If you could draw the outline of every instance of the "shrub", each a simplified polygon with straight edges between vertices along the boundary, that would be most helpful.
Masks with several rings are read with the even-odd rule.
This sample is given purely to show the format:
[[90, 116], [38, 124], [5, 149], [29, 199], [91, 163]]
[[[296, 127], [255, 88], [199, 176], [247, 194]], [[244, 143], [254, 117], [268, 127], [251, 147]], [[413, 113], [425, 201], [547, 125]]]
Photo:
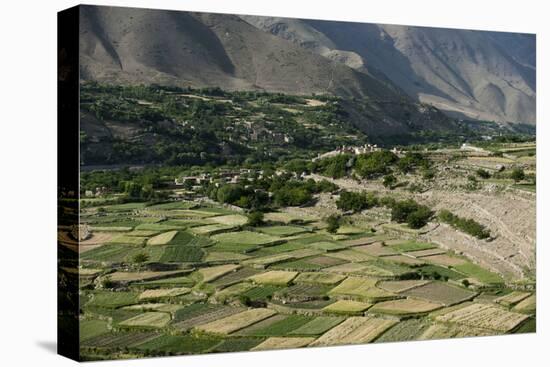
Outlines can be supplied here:
[[428, 168], [422, 170], [422, 178], [426, 180], [430, 180], [434, 178], [435, 176], [435, 171], [432, 169]]
[[396, 203], [396, 201], [393, 197], [389, 196], [386, 196], [379, 199], [379, 204], [388, 208], [392, 208]]
[[522, 168], [514, 168], [511, 173], [510, 177], [516, 182], [523, 181], [521, 180], [525, 179], [525, 174]]
[[489, 172], [481, 168], [477, 170], [476, 173], [479, 177], [483, 179], [487, 179], [491, 177], [490, 173]]
[[337, 191], [339, 189], [338, 185], [335, 184], [325, 179], [321, 180], [322, 181], [317, 182], [317, 186], [316, 190], [319, 192], [324, 192], [324, 193]]
[[383, 183], [384, 187], [388, 188], [393, 189], [394, 185], [396, 184], [397, 180], [394, 175], [389, 174], [389, 175], [384, 176]]

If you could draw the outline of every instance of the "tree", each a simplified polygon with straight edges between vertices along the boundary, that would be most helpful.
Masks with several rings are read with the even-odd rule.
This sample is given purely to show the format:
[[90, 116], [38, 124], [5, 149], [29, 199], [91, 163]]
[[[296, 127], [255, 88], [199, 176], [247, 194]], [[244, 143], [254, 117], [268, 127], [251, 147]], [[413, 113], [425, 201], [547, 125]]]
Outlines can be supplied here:
[[525, 179], [525, 174], [523, 169], [519, 168], [514, 168], [512, 171], [511, 175], [510, 177], [516, 182], [523, 181], [521, 180]]
[[355, 164], [355, 169], [360, 176], [364, 178], [371, 178], [378, 177], [388, 172], [388, 167], [397, 161], [398, 157], [390, 151], [376, 151], [371, 153], [360, 155], [357, 158]]
[[339, 215], [333, 214], [326, 218], [327, 227], [327, 231], [330, 233], [336, 233], [340, 226], [341, 217]]
[[407, 217], [407, 223], [410, 228], [417, 229], [421, 228], [427, 224], [427, 223], [433, 215], [433, 212], [428, 208], [424, 206], [419, 206], [419, 208], [411, 213]]
[[383, 186], [387, 188], [393, 189], [394, 185], [396, 184], [397, 180], [394, 175], [389, 174], [389, 175], [384, 176], [383, 182]]
[[341, 154], [336, 156], [328, 158], [323, 159], [317, 162], [317, 169], [316, 171], [321, 173], [326, 176], [334, 178], [340, 178], [345, 176], [347, 172], [347, 165], [350, 160], [352, 156], [348, 154]]
[[363, 193], [349, 192], [345, 191], [341, 193], [340, 198], [336, 202], [337, 208], [345, 211], [349, 211], [358, 212], [362, 210], [371, 208], [378, 205], [378, 199], [374, 194], [370, 193]]
[[139, 184], [135, 182], [131, 181], [127, 181], [124, 185], [124, 192], [131, 198], [140, 198], [141, 196], [142, 186]]
[[135, 254], [132, 259], [133, 262], [139, 266], [141, 266], [141, 265], [149, 260], [149, 256], [145, 253], [144, 252], [140, 252], [140, 253]]
[[417, 204], [413, 199], [410, 199], [397, 202], [392, 206], [391, 215], [391, 219], [399, 223], [406, 223], [410, 228], [417, 229], [423, 227], [430, 220], [434, 213], [427, 207], [423, 205]]
[[265, 223], [264, 222], [264, 213], [259, 211], [254, 211], [250, 213], [247, 215], [248, 219], [247, 225], [255, 227], [260, 226]]

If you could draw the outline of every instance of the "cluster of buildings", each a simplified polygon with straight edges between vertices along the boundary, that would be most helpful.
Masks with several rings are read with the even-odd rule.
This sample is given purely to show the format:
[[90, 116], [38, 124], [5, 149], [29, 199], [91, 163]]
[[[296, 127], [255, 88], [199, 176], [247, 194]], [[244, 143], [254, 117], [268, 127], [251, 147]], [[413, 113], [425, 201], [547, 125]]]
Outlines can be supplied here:
[[186, 186], [194, 190], [200, 189], [205, 184], [213, 183], [218, 184], [234, 184], [253, 181], [253, 177], [262, 179], [263, 175], [263, 170], [256, 170], [244, 168], [237, 170], [224, 170], [213, 173], [202, 173], [198, 175], [188, 176], [184, 176], [175, 178], [174, 183], [177, 186]]
[[87, 197], [101, 197], [105, 195], [111, 191], [108, 188], [104, 187], [96, 187], [95, 190], [87, 190], [84, 192], [84, 196]]
[[[348, 154], [357, 155], [369, 153], [378, 151], [383, 150], [376, 144], [366, 144], [361, 146], [348, 146], [344, 145], [332, 151], [323, 154], [319, 154], [313, 161], [319, 160], [321, 159], [333, 157], [342, 154]], [[391, 151], [395, 154], [402, 154], [403, 152], [395, 147]]]

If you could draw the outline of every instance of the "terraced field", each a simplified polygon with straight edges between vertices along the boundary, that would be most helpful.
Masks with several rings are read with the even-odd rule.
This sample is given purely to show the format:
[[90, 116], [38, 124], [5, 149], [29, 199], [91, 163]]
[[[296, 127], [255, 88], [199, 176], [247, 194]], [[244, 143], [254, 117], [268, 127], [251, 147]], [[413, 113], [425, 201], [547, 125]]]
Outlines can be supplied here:
[[[124, 351], [140, 356], [275, 349], [486, 335], [532, 331], [536, 312], [534, 291], [509, 289], [501, 276], [433, 243], [401, 237], [393, 232], [375, 234], [360, 231], [360, 227], [349, 226], [333, 236], [317, 225], [320, 219], [310, 216], [299, 224], [289, 224], [301, 218], [282, 212], [265, 213], [267, 224], [257, 227], [247, 227], [244, 214], [213, 206], [198, 207], [190, 202], [173, 202], [149, 206], [124, 204], [106, 208], [106, 215], [93, 219], [92, 232], [109, 234], [106, 241], [83, 253], [81, 259], [82, 350], [86, 353], [117, 353]], [[142, 217], [132, 219], [133, 210], [140, 210]]]

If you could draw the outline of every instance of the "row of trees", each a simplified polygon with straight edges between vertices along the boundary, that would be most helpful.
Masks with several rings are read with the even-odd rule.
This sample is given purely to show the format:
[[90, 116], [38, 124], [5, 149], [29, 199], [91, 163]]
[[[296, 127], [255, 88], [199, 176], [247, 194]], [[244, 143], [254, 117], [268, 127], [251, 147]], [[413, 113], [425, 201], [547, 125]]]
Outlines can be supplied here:
[[[352, 172], [363, 178], [377, 178], [385, 175], [390, 176], [394, 170], [403, 173], [409, 173], [421, 168], [423, 172], [433, 172], [429, 171], [431, 164], [422, 154], [415, 152], [407, 152], [404, 156], [400, 158], [392, 152], [384, 150], [354, 156], [350, 154], [341, 154], [331, 157], [323, 159], [308, 165], [303, 165], [299, 168], [306, 168], [311, 171], [316, 172], [334, 178], [339, 178], [344, 177]], [[293, 168], [297, 167], [297, 162], [293, 162]]]
[[480, 239], [485, 239], [490, 237], [490, 231], [486, 229], [486, 227], [472, 219], [468, 219], [460, 217], [454, 214], [448, 210], [441, 210], [438, 216], [439, 220], [448, 224], [457, 229]]
[[206, 193], [208, 197], [221, 203], [225, 203], [234, 205], [251, 210], [263, 210], [269, 207], [301, 206], [309, 203], [313, 201], [313, 195], [324, 192], [332, 192], [338, 190], [338, 186], [326, 180], [317, 182], [312, 179], [304, 181], [293, 179], [289, 174], [279, 176], [275, 176], [271, 178], [256, 179], [246, 184], [224, 184], [218, 187], [215, 185], [209, 185], [206, 189]]
[[391, 220], [400, 223], [406, 223], [411, 228], [417, 229], [423, 227], [433, 216], [433, 212], [426, 206], [419, 204], [412, 199], [397, 201], [390, 197], [386, 197], [378, 198], [375, 194], [363, 192], [359, 193], [346, 191], [341, 193], [340, 197], [335, 203], [340, 210], [357, 212], [377, 206], [384, 206], [391, 209]]

